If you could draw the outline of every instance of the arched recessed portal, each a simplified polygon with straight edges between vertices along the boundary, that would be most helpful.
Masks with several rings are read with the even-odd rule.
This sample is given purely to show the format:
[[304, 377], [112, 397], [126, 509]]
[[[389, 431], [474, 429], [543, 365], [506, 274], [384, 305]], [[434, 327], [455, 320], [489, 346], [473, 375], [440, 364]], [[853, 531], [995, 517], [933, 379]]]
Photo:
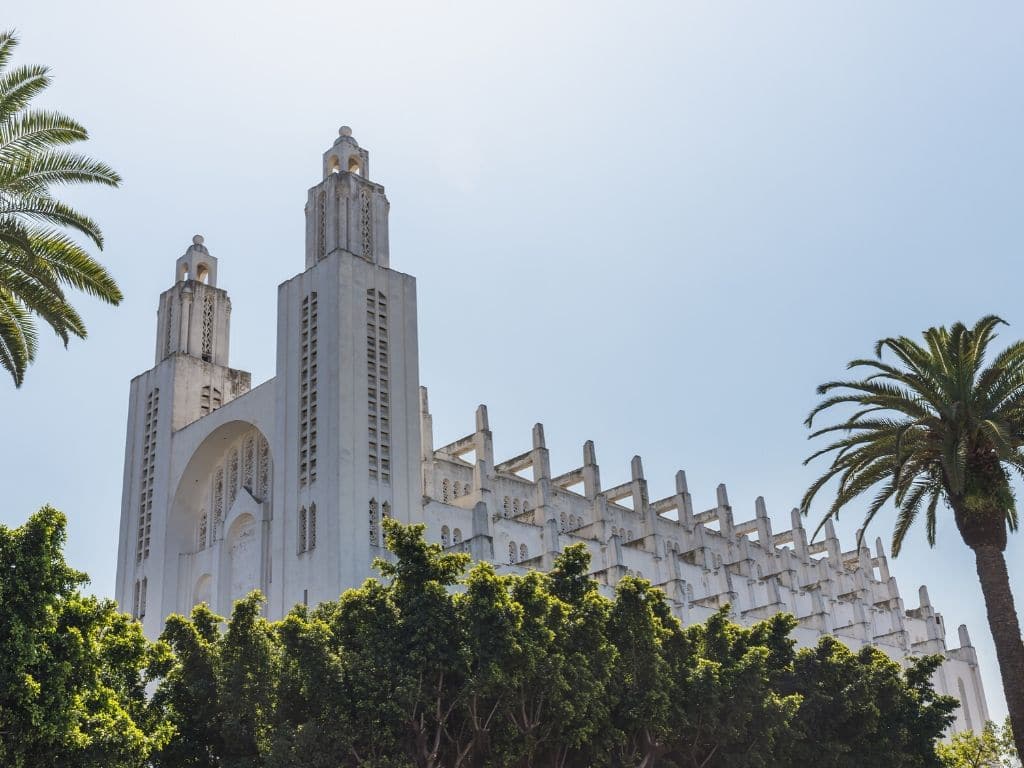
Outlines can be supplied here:
[[[167, 523], [167, 554], [180, 570], [174, 581], [184, 586], [175, 610], [186, 612], [197, 602], [208, 601], [212, 610], [222, 615], [230, 613], [233, 601], [255, 589], [267, 590], [266, 546], [263, 540], [270, 517], [274, 473], [269, 441], [256, 423], [238, 420], [225, 423], [201, 437], [178, 481]], [[245, 465], [232, 468], [232, 456], [245, 456]], [[200, 599], [200, 585], [205, 591]], [[216, 418], [215, 412], [206, 418]]]
[[360, 162], [358, 157], [353, 156], [348, 159], [348, 172], [357, 175], [361, 175], [362, 171]]

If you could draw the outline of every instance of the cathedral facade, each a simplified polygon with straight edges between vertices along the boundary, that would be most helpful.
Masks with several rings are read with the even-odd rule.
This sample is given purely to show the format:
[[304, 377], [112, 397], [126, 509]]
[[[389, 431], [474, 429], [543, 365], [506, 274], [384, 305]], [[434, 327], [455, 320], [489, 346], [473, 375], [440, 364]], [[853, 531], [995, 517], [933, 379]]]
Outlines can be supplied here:
[[822, 540], [811, 543], [794, 509], [788, 530], [776, 532], [761, 497], [749, 519], [736, 520], [724, 484], [712, 509], [694, 509], [684, 473], [678, 471], [672, 496], [650, 500], [640, 457], [633, 457], [629, 482], [604, 487], [593, 442], [583, 444], [580, 466], [553, 474], [541, 424], [533, 425], [529, 449], [512, 458], [495, 458], [486, 406], [477, 407], [471, 431], [453, 442], [436, 446], [426, 390], [419, 381], [415, 279], [389, 267], [388, 203], [383, 187], [371, 180], [369, 156], [345, 126], [323, 156], [321, 181], [306, 194], [305, 270], [278, 287], [276, 377], [252, 388], [250, 373], [229, 367], [230, 298], [217, 283], [217, 263], [199, 235], [175, 265], [175, 282], [159, 299], [154, 366], [131, 381], [115, 596], [123, 609], [140, 619], [148, 636], [159, 635], [166, 617], [206, 601], [219, 614], [229, 614], [233, 600], [259, 588], [267, 597], [266, 616], [281, 619], [294, 604], [328, 601], [372, 575], [372, 558], [383, 555], [382, 519], [425, 523], [428, 539], [511, 572], [548, 568], [565, 545], [582, 541], [590, 551], [592, 575], [607, 595], [625, 574], [641, 576], [663, 589], [682, 622], [699, 622], [728, 602], [737, 621], [747, 624], [784, 610], [798, 617], [797, 643], [811, 646], [822, 633], [832, 633], [852, 648], [873, 644], [897, 660], [937, 652], [946, 658], [935, 677], [936, 689], [960, 700], [955, 730], [980, 729], [989, 718], [975, 650], [963, 624], [958, 629], [959, 648], [947, 646], [944, 622], [921, 586], [916, 608], [906, 608], [879, 539], [873, 552], [866, 547], [843, 550], [830, 524]]

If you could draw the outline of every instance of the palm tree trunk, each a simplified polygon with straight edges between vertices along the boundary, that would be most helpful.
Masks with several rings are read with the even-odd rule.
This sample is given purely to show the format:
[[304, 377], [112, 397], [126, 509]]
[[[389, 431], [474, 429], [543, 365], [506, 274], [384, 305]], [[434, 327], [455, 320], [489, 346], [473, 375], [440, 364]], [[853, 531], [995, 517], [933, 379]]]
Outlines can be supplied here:
[[989, 544], [982, 544], [974, 547], [977, 570], [985, 601], [989, 625], [994, 642], [1006, 700], [1018, 754], [1024, 756], [1024, 644], [1011, 590], [1002, 548]]

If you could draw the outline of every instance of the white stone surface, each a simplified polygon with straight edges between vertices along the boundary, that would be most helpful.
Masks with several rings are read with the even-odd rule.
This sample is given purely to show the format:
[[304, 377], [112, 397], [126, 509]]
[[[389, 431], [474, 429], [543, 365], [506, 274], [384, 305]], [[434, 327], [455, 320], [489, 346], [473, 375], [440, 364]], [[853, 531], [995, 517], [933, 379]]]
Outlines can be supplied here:
[[131, 381], [116, 595], [122, 607], [140, 617], [148, 636], [158, 636], [166, 616], [205, 601], [218, 613], [229, 614], [233, 600], [258, 587], [267, 595], [267, 617], [279, 619], [296, 603], [329, 600], [372, 575], [371, 559], [382, 554], [380, 517], [425, 523], [429, 538], [513, 572], [547, 568], [567, 544], [584, 542], [592, 555], [592, 574], [607, 595], [625, 574], [641, 575], [662, 588], [681, 621], [701, 621], [728, 603], [736, 620], [748, 624], [784, 610], [799, 618], [795, 637], [801, 646], [813, 645], [822, 633], [832, 633], [853, 649], [872, 643], [896, 660], [932, 652], [945, 655], [934, 685], [962, 702], [954, 729], [980, 729], [988, 716], [976, 655], [964, 626], [958, 632], [959, 648], [946, 647], [946, 628], [922, 586], [917, 608], [907, 610], [880, 543], [843, 552], [830, 524], [821, 542], [810, 543], [795, 510], [788, 530], [775, 533], [762, 498], [755, 501], [753, 517], [736, 522], [725, 486], [718, 486], [716, 507], [695, 512], [683, 471], [676, 473], [674, 495], [650, 501], [640, 456], [633, 459], [627, 483], [603, 488], [593, 443], [584, 443], [580, 467], [552, 475], [542, 425], [533, 426], [529, 451], [497, 462], [485, 406], [478, 406], [472, 431], [450, 444], [435, 447], [426, 389], [419, 386], [415, 278], [390, 269], [385, 188], [369, 180], [369, 156], [345, 125], [323, 157], [321, 181], [307, 194], [305, 270], [278, 287], [277, 376], [250, 391], [250, 374], [228, 367], [230, 299], [217, 284], [217, 263], [199, 234], [175, 265], [175, 283], [159, 299], [155, 366]]

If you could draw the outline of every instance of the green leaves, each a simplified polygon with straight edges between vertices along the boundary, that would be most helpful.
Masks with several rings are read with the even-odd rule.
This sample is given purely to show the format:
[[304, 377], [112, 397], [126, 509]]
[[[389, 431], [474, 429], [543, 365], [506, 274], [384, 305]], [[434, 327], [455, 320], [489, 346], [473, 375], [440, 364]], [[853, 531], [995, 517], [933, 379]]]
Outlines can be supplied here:
[[[822, 521], [838, 516], [844, 507], [874, 487], [878, 489], [866, 513], [862, 531], [891, 499], [899, 512], [891, 546], [897, 555], [910, 528], [924, 509], [927, 541], [934, 544], [939, 501], [946, 502], [966, 537], [981, 535], [997, 539], [1016, 527], [1017, 514], [1005, 466], [1024, 471], [1024, 343], [1014, 343], [999, 353], [987, 368], [984, 359], [1002, 319], [986, 315], [971, 328], [958, 323], [950, 328], [932, 328], [923, 333], [924, 345], [905, 337], [881, 339], [874, 349], [879, 360], [855, 359], [848, 367], [871, 372], [862, 380], [832, 381], [817, 388], [824, 397], [807, 418], [809, 428], [819, 414], [850, 405], [856, 412], [812, 433], [813, 438], [844, 431], [847, 435], [828, 444], [806, 460], [831, 455], [831, 465], [806, 491], [800, 509], [806, 515], [820, 490], [838, 480], [837, 492]], [[881, 361], [882, 354], [894, 355], [896, 364]]]
[[155, 660], [155, 648], [145, 640], [138, 623], [119, 613], [112, 601], [81, 596], [78, 591], [86, 576], [66, 566], [61, 552], [67, 524], [62, 514], [46, 506], [19, 528], [13, 530], [0, 526], [0, 657], [0, 764], [16, 768], [44, 765], [90, 768], [143, 768], [151, 754], [165, 744], [171, 736], [171, 725], [145, 697], [146, 671]]
[[115, 305], [121, 301], [122, 293], [108, 271], [62, 230], [72, 230], [102, 249], [104, 236], [96, 222], [53, 196], [51, 188], [72, 184], [98, 184], [117, 187], [121, 180], [114, 170], [102, 162], [58, 148], [87, 139], [87, 131], [73, 119], [59, 113], [29, 109], [30, 102], [50, 84], [47, 67], [6, 68], [17, 41], [11, 32], [0, 33], [0, 363], [19, 387], [37, 351], [36, 317], [44, 320], [67, 346], [71, 336], [86, 338], [86, 327], [64, 292], [68, 286]]

